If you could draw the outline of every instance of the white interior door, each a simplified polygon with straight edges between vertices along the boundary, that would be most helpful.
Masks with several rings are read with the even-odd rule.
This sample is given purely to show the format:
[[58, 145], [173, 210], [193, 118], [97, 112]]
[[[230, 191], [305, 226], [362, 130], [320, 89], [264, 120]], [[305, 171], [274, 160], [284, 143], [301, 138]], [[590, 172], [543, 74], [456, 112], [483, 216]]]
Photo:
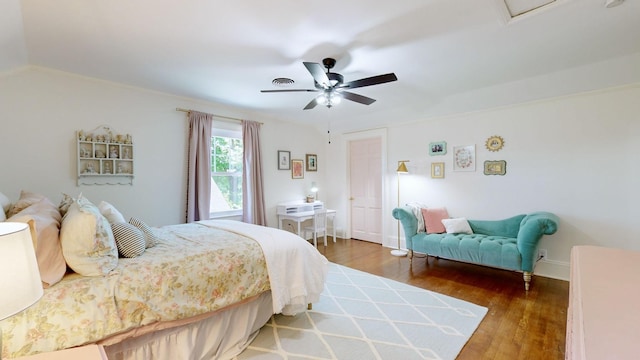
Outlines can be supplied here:
[[349, 142], [350, 166], [350, 190], [351, 238], [363, 240], [382, 244], [382, 170], [381, 166], [382, 148], [382, 142], [380, 138], [372, 138], [370, 139], [354, 140]]

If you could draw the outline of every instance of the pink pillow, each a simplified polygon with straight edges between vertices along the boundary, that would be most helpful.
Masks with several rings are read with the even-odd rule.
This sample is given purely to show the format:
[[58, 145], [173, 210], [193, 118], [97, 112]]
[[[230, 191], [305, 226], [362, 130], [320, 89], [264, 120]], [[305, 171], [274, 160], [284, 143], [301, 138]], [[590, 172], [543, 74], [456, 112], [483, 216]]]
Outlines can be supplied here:
[[43, 198], [39, 201], [34, 203], [8, 219], [8, 221], [24, 222], [36, 226], [32, 229], [32, 237], [41, 279], [45, 288], [53, 285], [61, 280], [66, 271], [66, 263], [63, 255], [59, 237], [59, 232], [61, 216], [57, 207], [48, 198]]
[[424, 208], [421, 209], [424, 220], [425, 225], [427, 234], [442, 233], [446, 231], [445, 227], [442, 222], [443, 219], [448, 219], [449, 217], [448, 213], [446, 208]]
[[7, 212], [6, 216], [9, 218], [15, 215], [30, 206], [36, 203], [45, 198], [46, 197], [40, 194], [22, 190], [19, 198], [11, 207]]

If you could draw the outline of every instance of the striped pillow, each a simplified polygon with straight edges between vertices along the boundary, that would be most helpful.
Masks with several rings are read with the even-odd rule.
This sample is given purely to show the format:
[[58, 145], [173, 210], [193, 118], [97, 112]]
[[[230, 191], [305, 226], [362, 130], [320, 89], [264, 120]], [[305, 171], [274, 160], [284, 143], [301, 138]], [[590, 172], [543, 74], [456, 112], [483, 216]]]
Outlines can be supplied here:
[[158, 243], [158, 238], [153, 231], [152, 228], [142, 221], [137, 218], [133, 217], [129, 219], [129, 224], [133, 225], [139, 229], [144, 233], [146, 244], [146, 248], [150, 248], [154, 246]]
[[119, 253], [122, 257], [131, 258], [136, 257], [144, 253], [146, 244], [145, 237], [142, 231], [133, 225], [125, 223], [113, 223], [111, 226]]

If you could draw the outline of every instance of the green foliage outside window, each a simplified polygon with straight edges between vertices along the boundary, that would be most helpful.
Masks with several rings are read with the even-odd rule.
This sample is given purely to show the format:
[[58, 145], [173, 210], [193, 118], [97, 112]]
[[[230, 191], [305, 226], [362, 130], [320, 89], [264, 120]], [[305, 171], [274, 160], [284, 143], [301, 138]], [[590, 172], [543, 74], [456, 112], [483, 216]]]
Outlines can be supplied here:
[[216, 136], [212, 136], [212, 162], [211, 166], [212, 172], [212, 179], [226, 201], [229, 209], [242, 209], [242, 175], [243, 145], [241, 139]]

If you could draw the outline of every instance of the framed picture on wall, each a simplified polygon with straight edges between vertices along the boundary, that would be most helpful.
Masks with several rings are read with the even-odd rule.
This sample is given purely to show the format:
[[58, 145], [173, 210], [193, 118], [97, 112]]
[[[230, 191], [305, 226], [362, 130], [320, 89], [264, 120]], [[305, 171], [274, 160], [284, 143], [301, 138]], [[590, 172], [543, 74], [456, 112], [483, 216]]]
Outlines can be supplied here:
[[453, 168], [454, 171], [475, 171], [476, 165], [475, 145], [469, 145], [465, 146], [457, 146], [453, 148], [453, 155], [454, 159]]
[[291, 164], [292, 178], [295, 179], [303, 179], [304, 177], [304, 160], [298, 159], [293, 159], [295, 160], [291, 160]]
[[431, 163], [431, 178], [444, 178], [444, 162], [438, 162], [436, 163]]
[[438, 155], [445, 155], [447, 151], [447, 145], [445, 141], [442, 141], [438, 142], [433, 142], [429, 144], [429, 155], [433, 156]]
[[278, 158], [278, 170], [290, 170], [290, 151], [277, 150]]
[[505, 175], [506, 173], [506, 161], [504, 160], [499, 160], [497, 161], [485, 161], [484, 164], [484, 174], [487, 175]]
[[306, 171], [317, 171], [317, 155], [315, 154], [306, 154]]

